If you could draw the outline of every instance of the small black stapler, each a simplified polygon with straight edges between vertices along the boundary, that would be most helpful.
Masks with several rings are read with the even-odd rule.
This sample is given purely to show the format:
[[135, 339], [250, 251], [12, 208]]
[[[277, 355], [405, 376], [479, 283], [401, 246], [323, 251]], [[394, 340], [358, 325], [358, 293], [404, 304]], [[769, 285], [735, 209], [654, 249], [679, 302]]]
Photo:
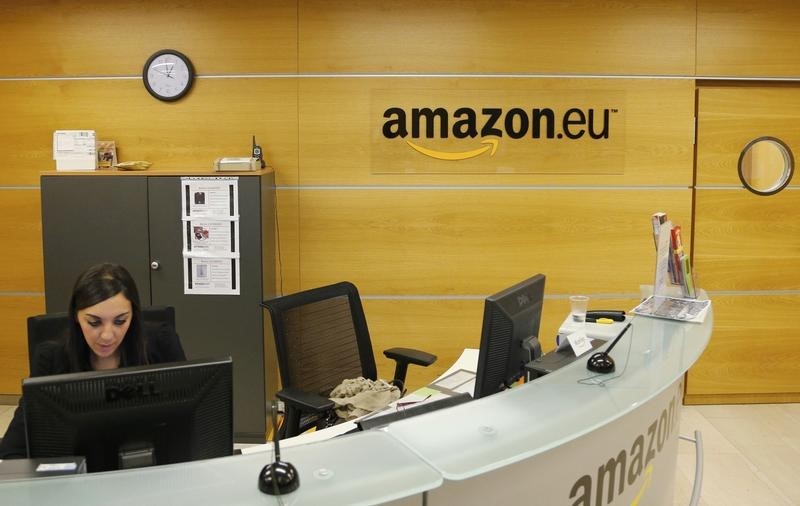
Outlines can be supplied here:
[[601, 318], [605, 318], [613, 320], [618, 322], [625, 321], [625, 311], [621, 310], [592, 310], [586, 312], [586, 322], [595, 322]]

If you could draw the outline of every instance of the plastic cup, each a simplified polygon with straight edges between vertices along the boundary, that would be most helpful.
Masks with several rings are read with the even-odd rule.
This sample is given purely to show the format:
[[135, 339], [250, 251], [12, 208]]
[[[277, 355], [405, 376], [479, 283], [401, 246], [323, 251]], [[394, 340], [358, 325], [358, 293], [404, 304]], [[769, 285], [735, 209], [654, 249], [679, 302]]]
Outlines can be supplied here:
[[588, 307], [589, 297], [582, 295], [573, 295], [569, 297], [570, 303], [570, 311], [573, 322], [581, 323], [585, 322], [586, 314]]

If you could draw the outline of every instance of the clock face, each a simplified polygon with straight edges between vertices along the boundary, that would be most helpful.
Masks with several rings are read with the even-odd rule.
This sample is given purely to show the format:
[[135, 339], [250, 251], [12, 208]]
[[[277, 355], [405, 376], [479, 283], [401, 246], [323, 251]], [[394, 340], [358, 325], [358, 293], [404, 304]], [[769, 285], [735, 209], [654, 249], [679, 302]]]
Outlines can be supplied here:
[[180, 52], [173, 50], [162, 50], [153, 54], [146, 62], [143, 71], [143, 81], [146, 88], [151, 95], [160, 100], [167, 101], [175, 101], [186, 95], [192, 86], [194, 78], [194, 69], [189, 59]]

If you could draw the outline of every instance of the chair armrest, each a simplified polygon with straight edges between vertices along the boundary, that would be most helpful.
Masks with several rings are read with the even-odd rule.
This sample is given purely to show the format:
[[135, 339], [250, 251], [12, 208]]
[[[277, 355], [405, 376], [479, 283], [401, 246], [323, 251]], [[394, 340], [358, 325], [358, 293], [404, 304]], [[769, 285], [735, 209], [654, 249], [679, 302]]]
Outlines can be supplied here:
[[396, 361], [418, 365], [426, 367], [434, 363], [438, 358], [434, 355], [420, 350], [397, 347], [395, 348], [388, 349], [383, 352], [385, 356]]
[[408, 365], [411, 364], [427, 367], [436, 361], [437, 357], [429, 353], [414, 349], [404, 348], [392, 348], [384, 351], [384, 355], [389, 358], [395, 360], [396, 366], [394, 375], [393, 384], [398, 387], [403, 395], [405, 392], [405, 385]]
[[277, 397], [289, 405], [299, 409], [304, 412], [308, 412], [321, 413], [329, 410], [334, 407], [334, 403], [329, 399], [313, 393], [305, 392], [292, 388], [284, 388], [276, 393]]

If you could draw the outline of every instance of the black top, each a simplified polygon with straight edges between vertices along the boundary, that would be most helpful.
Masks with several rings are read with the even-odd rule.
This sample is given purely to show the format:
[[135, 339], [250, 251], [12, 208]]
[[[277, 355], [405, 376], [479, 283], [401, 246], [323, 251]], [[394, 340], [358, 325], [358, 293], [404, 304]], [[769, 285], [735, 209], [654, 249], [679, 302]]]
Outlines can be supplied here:
[[[147, 351], [149, 364], [154, 364], [186, 360], [179, 338], [172, 328], [168, 324], [153, 325], [145, 323], [145, 332], [147, 336]], [[69, 363], [63, 342], [47, 341], [37, 346], [32, 369], [32, 376], [44, 376], [74, 372], [69, 370]], [[23, 401], [21, 397], [19, 404], [8, 427], [5, 435], [0, 443], [0, 459], [11, 458], [27, 458], [27, 450], [23, 412], [22, 405]]]

